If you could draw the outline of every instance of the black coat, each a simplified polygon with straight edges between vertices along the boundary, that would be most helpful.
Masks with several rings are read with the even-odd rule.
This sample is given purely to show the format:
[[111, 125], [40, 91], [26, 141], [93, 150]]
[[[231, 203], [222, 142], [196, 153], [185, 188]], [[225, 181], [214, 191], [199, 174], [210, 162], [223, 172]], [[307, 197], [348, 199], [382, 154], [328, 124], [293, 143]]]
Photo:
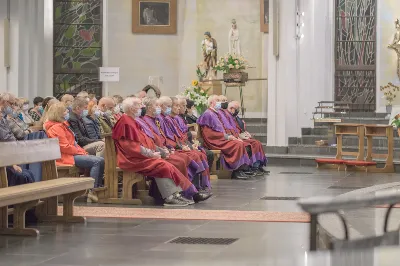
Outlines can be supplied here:
[[74, 132], [76, 140], [79, 146], [83, 147], [91, 143], [98, 141], [98, 139], [92, 139], [90, 138], [86, 127], [81, 117], [78, 117], [75, 113], [71, 112], [70, 113], [70, 117], [68, 121], [73, 132]]

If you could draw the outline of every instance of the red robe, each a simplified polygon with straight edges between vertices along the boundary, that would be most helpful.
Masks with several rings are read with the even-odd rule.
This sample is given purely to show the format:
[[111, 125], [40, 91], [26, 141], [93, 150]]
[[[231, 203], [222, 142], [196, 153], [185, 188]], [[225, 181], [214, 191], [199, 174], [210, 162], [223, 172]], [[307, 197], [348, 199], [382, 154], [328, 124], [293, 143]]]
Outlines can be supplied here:
[[250, 165], [252, 164], [248, 155], [246, 149], [247, 144], [241, 141], [237, 140], [226, 140], [224, 135], [230, 133], [225, 131], [224, 126], [217, 114], [214, 110], [208, 109], [199, 118], [197, 122], [201, 126], [201, 131], [205, 146], [212, 150], [220, 150], [223, 155], [221, 161], [224, 165], [225, 169], [230, 170], [237, 170], [240, 166], [245, 165]]
[[149, 158], [141, 154], [140, 150], [140, 146], [150, 149], [154, 151], [156, 147], [153, 142], [149, 140], [147, 136], [142, 131], [134, 119], [124, 114], [114, 126], [112, 136], [115, 142], [117, 157], [117, 161], [118, 165], [121, 169], [136, 172], [148, 176], [162, 178], [171, 178], [177, 186], [179, 186], [184, 190], [188, 189], [192, 184], [175, 166], [163, 159], [157, 159]]

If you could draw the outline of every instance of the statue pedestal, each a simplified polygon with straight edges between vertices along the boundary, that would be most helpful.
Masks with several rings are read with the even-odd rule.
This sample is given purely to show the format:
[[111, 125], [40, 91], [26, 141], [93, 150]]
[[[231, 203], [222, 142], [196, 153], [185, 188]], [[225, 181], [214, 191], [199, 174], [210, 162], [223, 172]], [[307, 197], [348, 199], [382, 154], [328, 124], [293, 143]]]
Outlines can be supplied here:
[[207, 95], [222, 95], [222, 83], [219, 81], [210, 80], [210, 81], [199, 82], [199, 86], [205, 91], [208, 89]]

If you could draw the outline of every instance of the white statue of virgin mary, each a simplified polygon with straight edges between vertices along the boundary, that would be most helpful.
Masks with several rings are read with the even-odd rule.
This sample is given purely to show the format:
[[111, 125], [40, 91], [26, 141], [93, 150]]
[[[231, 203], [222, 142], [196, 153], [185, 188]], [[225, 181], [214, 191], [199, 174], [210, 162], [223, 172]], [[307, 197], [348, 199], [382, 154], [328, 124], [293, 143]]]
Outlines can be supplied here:
[[241, 55], [240, 41], [239, 36], [239, 31], [237, 28], [236, 20], [234, 19], [233, 18], [231, 28], [229, 32], [229, 53], [232, 54]]

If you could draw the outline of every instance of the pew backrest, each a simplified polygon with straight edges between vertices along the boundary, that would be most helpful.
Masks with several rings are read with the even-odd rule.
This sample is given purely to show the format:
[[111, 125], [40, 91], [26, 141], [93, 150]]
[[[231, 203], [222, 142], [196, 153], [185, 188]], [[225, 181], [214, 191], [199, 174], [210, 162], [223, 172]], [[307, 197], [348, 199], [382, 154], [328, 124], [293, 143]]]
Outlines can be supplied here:
[[42, 181], [54, 179], [58, 179], [55, 161], [61, 157], [59, 143], [57, 137], [52, 139], [28, 140], [26, 141], [0, 142], [0, 188], [8, 187], [6, 169], [7, 166], [36, 163], [42, 162]]

